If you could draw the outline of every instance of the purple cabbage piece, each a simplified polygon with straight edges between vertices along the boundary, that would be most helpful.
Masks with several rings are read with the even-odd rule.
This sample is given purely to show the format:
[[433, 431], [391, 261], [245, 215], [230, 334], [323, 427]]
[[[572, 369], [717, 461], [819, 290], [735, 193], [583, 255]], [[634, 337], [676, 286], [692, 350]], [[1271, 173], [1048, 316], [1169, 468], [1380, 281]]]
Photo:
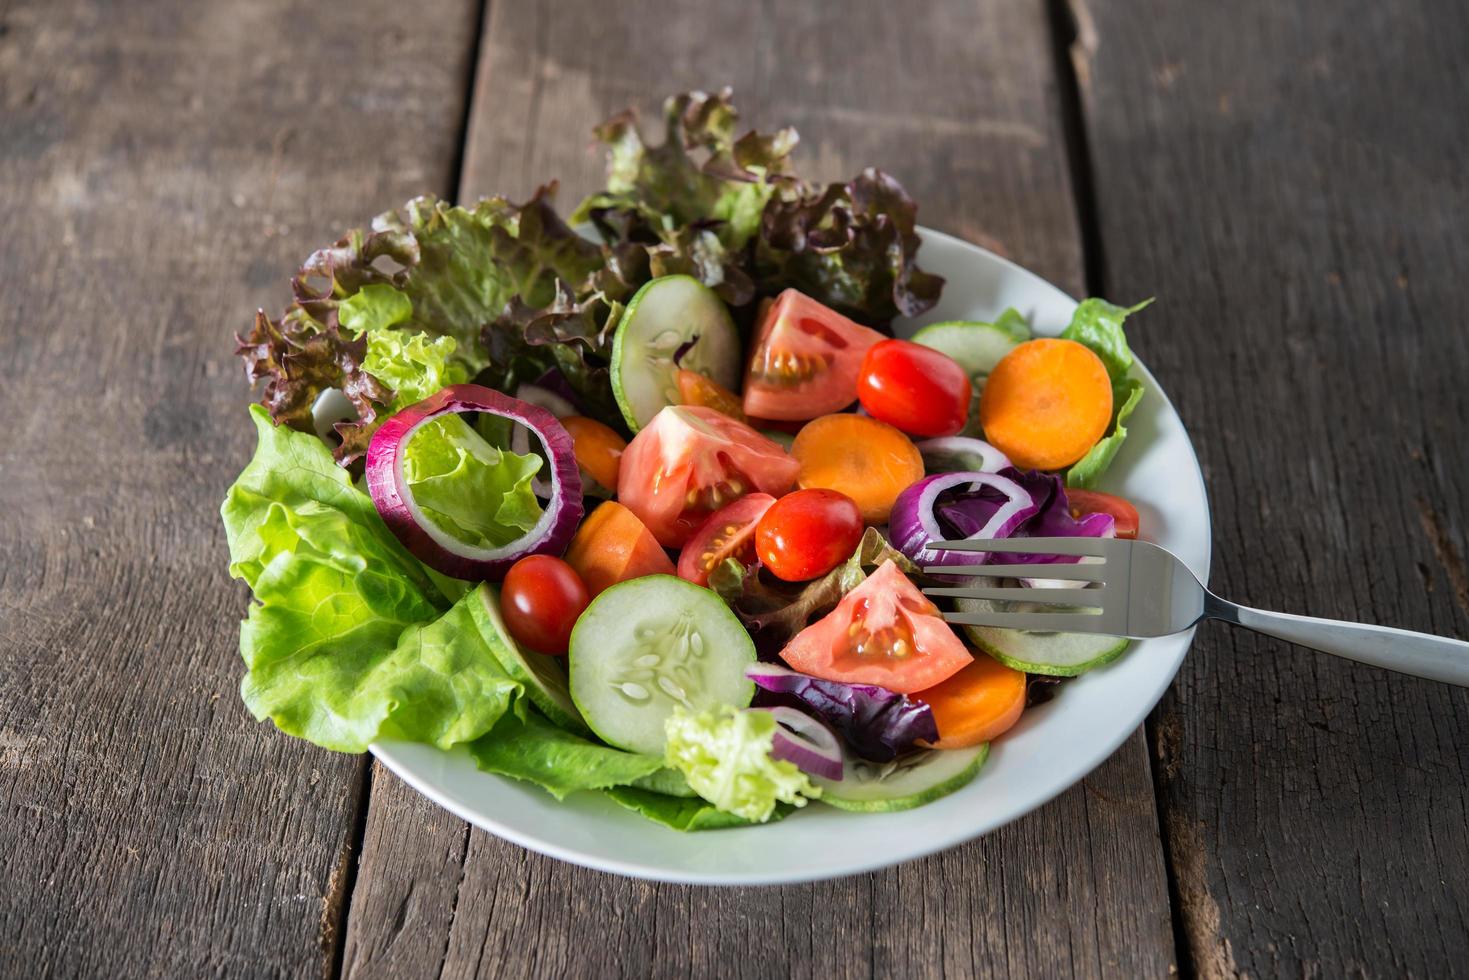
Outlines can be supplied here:
[[762, 690], [781, 696], [777, 699], [814, 713], [839, 733], [856, 755], [874, 762], [885, 762], [912, 748], [916, 741], [935, 742], [939, 737], [931, 708], [898, 693], [870, 684], [850, 684], [812, 677], [775, 664], [761, 663], [748, 668], [747, 674]]
[[[1038, 508], [1012, 536], [1017, 537], [1110, 537], [1114, 535], [1114, 517], [1100, 513], [1086, 514], [1079, 518], [1072, 517], [1063, 482], [1059, 476], [1039, 471], [1023, 472], [1011, 466], [1000, 473], [1023, 486], [1031, 495]], [[1081, 556], [1035, 554], [994, 554], [989, 562], [1037, 564], [1077, 563]]]

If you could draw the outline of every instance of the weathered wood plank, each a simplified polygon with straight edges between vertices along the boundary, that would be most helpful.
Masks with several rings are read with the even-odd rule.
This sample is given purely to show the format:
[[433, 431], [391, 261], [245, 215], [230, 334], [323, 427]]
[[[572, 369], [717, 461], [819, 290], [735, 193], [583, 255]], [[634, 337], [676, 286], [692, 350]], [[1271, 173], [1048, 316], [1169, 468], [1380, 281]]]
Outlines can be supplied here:
[[432, 0], [409, 7], [387, 0], [327, 8], [272, 0], [55, 3], [24, 0], [0, 5], [0, 411], [0, 824], [0, 973], [9, 976], [317, 976], [331, 969], [364, 762], [323, 752], [255, 724], [239, 703], [236, 627], [246, 600], [228, 577], [217, 503], [253, 448], [243, 379], [230, 340], [256, 305], [282, 305], [288, 277], [307, 252], [385, 205], [451, 182], [477, 4]]
[[[364, 851], [349, 920], [345, 967], [349, 976], [719, 976], [1166, 975], [1172, 966], [1173, 943], [1152, 789], [1142, 738], [1137, 736], [1088, 781], [1036, 815], [949, 854], [863, 878], [790, 888], [717, 890], [647, 884], [587, 872], [520, 850], [432, 809], [385, 770], [375, 769]], [[1081, 291], [1081, 256], [1056, 100], [1048, 27], [1043, 4], [931, 3], [919, 17], [897, 3], [773, 4], [756, 16], [738, 3], [626, 4], [492, 4], [481, 59], [460, 197], [495, 192], [524, 196], [549, 176], [562, 177], [568, 206], [601, 180], [601, 155], [588, 146], [591, 126], [631, 102], [656, 116], [656, 97], [683, 88], [734, 84], [750, 124], [799, 126], [806, 168], [827, 179], [873, 163], [907, 182], [929, 223], [998, 246], [1074, 291]]]
[[[1224, 594], [1262, 606], [1469, 635], [1469, 591], [1465, 584], [1469, 338], [1462, 327], [1462, 288], [1469, 271], [1469, 187], [1462, 176], [1469, 153], [1469, 9], [1462, 4], [1337, 2], [1196, 4], [1095, 0], [1079, 10], [1088, 25], [1083, 77], [1108, 289], [1122, 299], [1159, 295], [1143, 345], [1194, 434], [1216, 509], [1216, 585]], [[1377, 671], [1217, 626], [1203, 631], [1156, 723], [1165, 824], [1193, 965], [1203, 976], [1445, 976], [1462, 974], [1469, 959], [1469, 799], [1469, 700], [1461, 690]]]

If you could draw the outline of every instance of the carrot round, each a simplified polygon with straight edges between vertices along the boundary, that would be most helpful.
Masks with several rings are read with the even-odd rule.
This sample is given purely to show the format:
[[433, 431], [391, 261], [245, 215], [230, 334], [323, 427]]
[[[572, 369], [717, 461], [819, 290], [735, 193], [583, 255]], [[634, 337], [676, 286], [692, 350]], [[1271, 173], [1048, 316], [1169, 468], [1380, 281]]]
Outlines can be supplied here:
[[967, 747], [990, 741], [1012, 727], [1020, 717], [1025, 707], [1027, 679], [1025, 673], [1009, 668], [983, 653], [978, 653], [972, 662], [940, 684], [910, 696], [915, 700], [930, 705], [940, 737], [932, 746], [941, 750]]
[[605, 488], [616, 489], [620, 468], [620, 459], [628, 444], [614, 429], [591, 418], [579, 416], [567, 416], [559, 420], [572, 438], [574, 454], [580, 467]]
[[885, 524], [895, 500], [904, 489], [923, 478], [924, 467], [921, 455], [912, 441], [896, 428], [872, 418], [853, 414], [832, 414], [814, 419], [801, 428], [792, 445], [791, 454], [801, 465], [797, 481], [801, 489], [822, 488], [839, 491], [856, 502], [867, 524]]
[[625, 506], [609, 500], [597, 506], [578, 529], [564, 557], [585, 583], [593, 598], [612, 585], [635, 578], [657, 574], [676, 575], [675, 566], [642, 521]]
[[1024, 469], [1056, 470], [1078, 462], [1105, 433], [1111, 420], [1113, 401], [1111, 382], [1106, 367], [1096, 354], [1078, 342], [1060, 339], [1038, 339], [1019, 344], [998, 363], [985, 382], [979, 405], [979, 417], [986, 439], [1007, 455], [1014, 464]]

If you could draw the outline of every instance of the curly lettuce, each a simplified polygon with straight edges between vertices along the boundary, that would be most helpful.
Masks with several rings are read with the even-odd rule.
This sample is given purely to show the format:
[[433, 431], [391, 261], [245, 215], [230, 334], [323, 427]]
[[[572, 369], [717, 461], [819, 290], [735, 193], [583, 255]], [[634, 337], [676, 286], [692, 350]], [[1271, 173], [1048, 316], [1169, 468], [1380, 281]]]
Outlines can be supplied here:
[[[603, 248], [576, 235], [557, 215], [552, 205], [555, 183], [540, 188], [531, 200], [518, 205], [494, 196], [466, 209], [427, 196], [413, 199], [402, 209], [377, 216], [368, 228], [351, 231], [334, 245], [311, 254], [293, 279], [294, 302], [278, 321], [258, 312], [253, 329], [237, 341], [250, 380], [263, 383], [262, 400], [276, 423], [311, 432], [311, 408], [322, 391], [336, 387], [350, 399], [358, 418], [336, 425], [342, 441], [336, 452], [339, 463], [348, 464], [362, 455], [378, 425], [410, 396], [396, 393], [393, 385], [405, 383], [387, 364], [394, 354], [417, 343], [416, 355], [445, 359], [440, 374], [465, 379], [491, 365], [492, 357], [481, 341], [481, 330], [503, 313], [513, 298], [535, 308], [554, 301], [558, 281], [585, 284], [607, 265]], [[419, 372], [412, 394], [425, 394], [433, 376]], [[556, 359], [547, 352], [541, 360], [550, 365]], [[380, 373], [368, 370], [369, 358]]]
[[677, 706], [665, 722], [667, 765], [682, 772], [691, 788], [720, 810], [753, 822], [767, 822], [781, 802], [799, 807], [820, 795], [820, 791], [801, 770], [789, 762], [775, 759], [770, 755], [777, 724], [769, 712], [741, 710], [726, 705], [696, 714]]

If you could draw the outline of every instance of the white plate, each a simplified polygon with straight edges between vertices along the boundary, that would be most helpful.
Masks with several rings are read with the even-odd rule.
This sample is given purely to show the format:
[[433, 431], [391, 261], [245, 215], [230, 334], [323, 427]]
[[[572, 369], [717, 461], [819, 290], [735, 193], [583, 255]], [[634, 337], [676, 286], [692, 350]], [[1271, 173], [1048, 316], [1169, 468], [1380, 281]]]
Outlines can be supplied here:
[[[656, 825], [594, 793], [575, 794], [560, 804], [538, 788], [478, 771], [465, 751], [446, 753], [422, 744], [383, 742], [371, 747], [375, 755], [408, 784], [468, 822], [529, 849], [594, 869], [655, 880], [701, 884], [778, 884], [856, 874], [921, 857], [976, 838], [1045, 804], [1097, 767], [1137, 728], [1171, 682], [1191, 642], [1191, 633], [1141, 642], [1120, 660], [1067, 683], [1052, 701], [1026, 712], [1021, 722], [993, 745], [986, 767], [968, 787], [926, 806], [893, 814], [859, 814], [813, 804], [773, 825], [685, 834]], [[1104, 485], [1137, 503], [1145, 535], [1173, 551], [1203, 578], [1209, 569], [1211, 533], [1205, 490], [1197, 459], [1178, 415], [1152, 376], [1139, 365], [1133, 371], [1148, 389], [1129, 426], [1129, 436]], [[923, 231], [922, 266], [947, 278], [941, 304], [905, 328], [947, 319], [991, 319], [1009, 305], [1030, 316], [1038, 334], [1057, 334], [1069, 320], [1076, 302], [1041, 278], [983, 249], [941, 233]], [[1152, 309], [1130, 336], [1142, 351], [1165, 314]]]

